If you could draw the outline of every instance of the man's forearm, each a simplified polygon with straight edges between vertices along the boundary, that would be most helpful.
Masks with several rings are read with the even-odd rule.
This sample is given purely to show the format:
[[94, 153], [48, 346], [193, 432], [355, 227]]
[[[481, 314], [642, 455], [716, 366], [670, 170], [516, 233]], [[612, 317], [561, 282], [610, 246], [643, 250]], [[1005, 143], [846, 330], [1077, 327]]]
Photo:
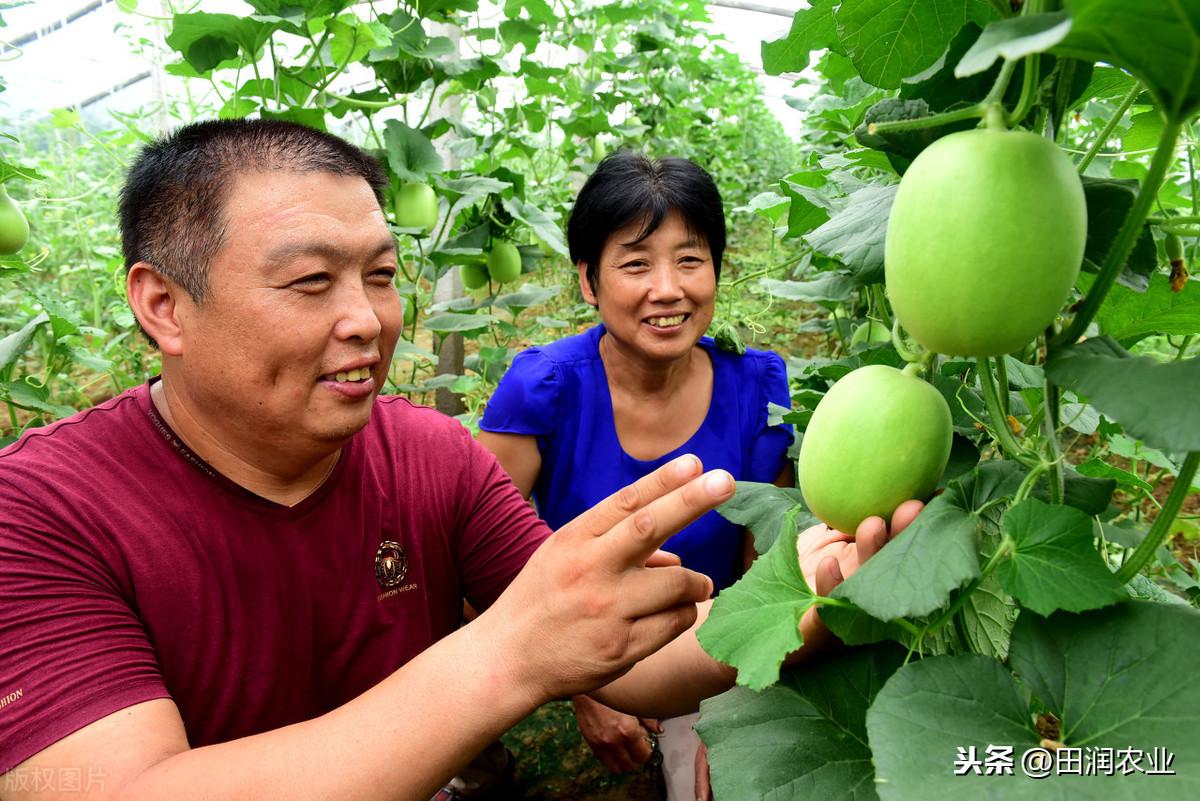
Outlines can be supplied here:
[[448, 779], [491, 742], [539, 705], [539, 700], [525, 688], [513, 686], [509, 670], [480, 644], [469, 626], [451, 634], [360, 697], [320, 717], [270, 732], [176, 754], [145, 771], [120, 792], [121, 801], [209, 799], [243, 799], [291, 801], [304, 798], [355, 801], [408, 799], [426, 801]]

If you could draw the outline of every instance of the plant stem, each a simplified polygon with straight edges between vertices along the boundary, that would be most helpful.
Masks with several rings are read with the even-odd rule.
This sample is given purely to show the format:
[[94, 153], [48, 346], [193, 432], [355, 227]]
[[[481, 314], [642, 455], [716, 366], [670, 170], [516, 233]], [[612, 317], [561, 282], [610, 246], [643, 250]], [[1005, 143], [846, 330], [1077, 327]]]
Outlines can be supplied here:
[[1036, 97], [1036, 86], [1040, 71], [1040, 54], [1035, 53], [1025, 57], [1024, 64], [1024, 74], [1021, 92], [1017, 106], [1012, 112], [1007, 115], [1006, 121], [1009, 127], [1015, 126], [1027, 116], [1033, 105]]
[[870, 288], [871, 295], [874, 300], [876, 313], [879, 315], [881, 323], [890, 329], [893, 327], [893, 320], [888, 308], [884, 288], [882, 284], [873, 284]]
[[1061, 503], [1064, 492], [1064, 478], [1059, 447], [1058, 432], [1060, 417], [1060, 389], [1048, 377], [1044, 383], [1044, 393], [1043, 406], [1045, 410], [1043, 426], [1046, 439], [1049, 459], [1048, 467], [1050, 472], [1049, 483], [1049, 495], [1052, 503]]
[[890, 122], [871, 123], [868, 127], [868, 132], [872, 134], [908, 131], [934, 127], [972, 118], [980, 118], [984, 116], [985, 108], [981, 103], [966, 108], [915, 119]]
[[1032, 468], [1022, 481], [1013, 497], [1012, 504], [1014, 506], [1025, 500], [1032, 491], [1041, 475], [1048, 469], [1049, 464], [1043, 462]]
[[1168, 225], [1172, 224], [1189, 225], [1200, 225], [1200, 216], [1194, 215], [1162, 216], [1157, 215], [1147, 216], [1146, 222], [1156, 225]]
[[1106, 142], [1118, 124], [1142, 90], [1141, 81], [1135, 81], [1134, 85], [1121, 103], [1077, 166], [1077, 171], [1082, 175], [1087, 168]]
[[1037, 463], [1030, 459], [1016, 439], [1001, 408], [999, 398], [992, 371], [990, 357], [977, 357], [977, 368], [990, 418], [992, 418], [995, 438], [1003, 454], [1029, 466]]
[[1134, 552], [1119, 569], [1116, 576], [1119, 581], [1126, 583], [1134, 577], [1152, 558], [1169, 533], [1170, 527], [1191, 489], [1191, 484], [1200, 463], [1200, 451], [1193, 451], [1188, 454], [1176, 478], [1175, 483], [1150, 531]]
[[985, 108], [999, 106], [1017, 65], [1019, 60], [1006, 59], [996, 80], [989, 92], [981, 104]]
[[1000, 404], [1002, 412], [1006, 420], [1010, 414], [1009, 399], [1010, 389], [1004, 355], [996, 358], [995, 364], [996, 370], [997, 385]]
[[1192, 227], [1167, 223], [1157, 223], [1156, 226], [1165, 233], [1188, 238], [1193, 238], [1200, 237], [1200, 227]]
[[1174, 153], [1174, 147], [1183, 125], [1178, 120], [1166, 122], [1148, 172], [1135, 201], [1108, 253], [1098, 276], [1068, 328], [1054, 340], [1053, 347], [1074, 342], [1084, 333], [1128, 259], [1140, 233], [1144, 222], [1170, 167]]

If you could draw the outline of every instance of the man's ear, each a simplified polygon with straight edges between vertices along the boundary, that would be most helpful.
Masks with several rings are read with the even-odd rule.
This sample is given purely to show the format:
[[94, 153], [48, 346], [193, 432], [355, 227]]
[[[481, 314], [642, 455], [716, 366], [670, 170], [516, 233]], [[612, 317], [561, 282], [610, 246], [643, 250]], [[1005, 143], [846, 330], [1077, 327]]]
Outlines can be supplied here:
[[186, 293], [183, 289], [163, 276], [154, 266], [143, 261], [130, 266], [127, 276], [127, 296], [133, 312], [146, 334], [156, 343], [164, 355], [179, 356], [182, 352], [182, 328], [179, 317], [179, 299]]
[[581, 293], [584, 300], [588, 304], [598, 308], [598, 299], [587, 277], [587, 264], [580, 260], [577, 264], [578, 277]]

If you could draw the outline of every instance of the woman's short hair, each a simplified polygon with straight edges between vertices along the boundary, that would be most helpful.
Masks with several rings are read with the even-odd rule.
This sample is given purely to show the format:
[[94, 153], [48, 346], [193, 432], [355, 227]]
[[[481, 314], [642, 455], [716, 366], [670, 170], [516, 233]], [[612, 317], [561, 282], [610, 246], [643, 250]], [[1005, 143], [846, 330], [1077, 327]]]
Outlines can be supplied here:
[[567, 230], [569, 252], [572, 263], [585, 263], [587, 281], [596, 292], [600, 254], [611, 233], [640, 220], [643, 226], [636, 242], [641, 242], [655, 231], [670, 211], [678, 211], [692, 235], [702, 236], [710, 251], [718, 281], [726, 242], [725, 218], [720, 194], [712, 178], [704, 169], [684, 158], [650, 159], [643, 155], [628, 151], [618, 151], [604, 158], [582, 188], [570, 214]]

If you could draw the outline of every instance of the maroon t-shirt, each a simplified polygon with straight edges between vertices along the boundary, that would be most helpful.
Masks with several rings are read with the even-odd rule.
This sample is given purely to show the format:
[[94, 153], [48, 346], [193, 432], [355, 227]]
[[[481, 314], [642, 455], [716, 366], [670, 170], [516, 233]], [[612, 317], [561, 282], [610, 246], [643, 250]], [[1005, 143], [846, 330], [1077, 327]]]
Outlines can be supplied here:
[[483, 609], [499, 595], [549, 533], [491, 454], [454, 420], [400, 398], [378, 398], [369, 425], [348, 441], [331, 475], [315, 493], [291, 509], [254, 495], [217, 473], [179, 441], [154, 409], [147, 384], [51, 426], [31, 431], [0, 454], [0, 774], [72, 732], [112, 712], [149, 699], [172, 697], [195, 747], [266, 731], [323, 714], [364, 692], [459, 625], [462, 598]]

